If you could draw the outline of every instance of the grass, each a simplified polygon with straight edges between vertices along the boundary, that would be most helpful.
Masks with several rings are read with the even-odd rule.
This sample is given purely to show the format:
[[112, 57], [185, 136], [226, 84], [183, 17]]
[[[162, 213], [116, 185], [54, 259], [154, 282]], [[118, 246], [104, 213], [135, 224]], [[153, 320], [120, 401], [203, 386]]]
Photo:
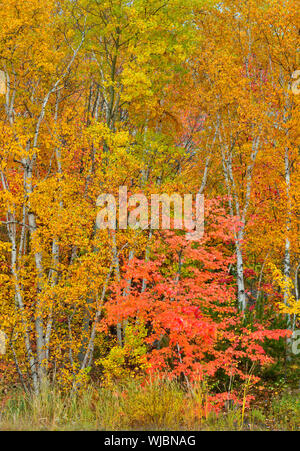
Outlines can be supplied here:
[[286, 393], [277, 398], [265, 408], [255, 406], [246, 411], [243, 407], [233, 407], [217, 415], [213, 413], [207, 414], [205, 407], [206, 392], [201, 389], [193, 398], [179, 386], [173, 383], [153, 382], [142, 387], [132, 383], [125, 386], [116, 386], [111, 389], [90, 386], [78, 394], [63, 394], [55, 388], [45, 390], [38, 395], [26, 395], [18, 390], [2, 396], [0, 400], [0, 430], [12, 430], [16, 431], [29, 430], [33, 431], [48, 430], [52, 431], [59, 430], [182, 430], [299, 430], [300, 422], [300, 406], [299, 393]]

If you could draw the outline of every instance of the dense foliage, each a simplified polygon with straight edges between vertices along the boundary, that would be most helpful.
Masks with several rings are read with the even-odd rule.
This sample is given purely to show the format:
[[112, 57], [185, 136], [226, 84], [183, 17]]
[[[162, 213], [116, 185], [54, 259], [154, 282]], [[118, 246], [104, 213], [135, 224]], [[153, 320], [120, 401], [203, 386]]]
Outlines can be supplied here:
[[[167, 378], [196, 394], [197, 383], [209, 386], [209, 408], [217, 410], [229, 402], [251, 401], [253, 385], [261, 389], [264, 382], [286, 376], [288, 368], [299, 371], [295, 342], [299, 319], [299, 210], [300, 206], [299, 137], [299, 6], [296, 0], [249, 1], [171, 0], [60, 0], [7, 0], [0, 8], [0, 328], [6, 338], [6, 351], [0, 358], [0, 384], [21, 384], [25, 391], [38, 393], [43, 383], [54, 383], [64, 390], [79, 390], [92, 380], [107, 386], [135, 379], [143, 386], [147, 378]], [[118, 196], [120, 186], [127, 186], [129, 195], [144, 193], [149, 200], [154, 193], [205, 194], [205, 230], [203, 238], [189, 242], [184, 230], [116, 229], [101, 230], [96, 224], [98, 196], [103, 192]]]

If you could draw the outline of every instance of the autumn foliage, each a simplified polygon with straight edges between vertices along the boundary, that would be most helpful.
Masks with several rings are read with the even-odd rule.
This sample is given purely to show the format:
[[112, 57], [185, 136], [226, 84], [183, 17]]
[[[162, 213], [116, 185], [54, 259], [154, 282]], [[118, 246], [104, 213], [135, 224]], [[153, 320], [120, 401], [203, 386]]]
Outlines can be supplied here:
[[[231, 399], [240, 403], [242, 384], [263, 387], [265, 370], [293, 361], [293, 337], [299, 325], [299, 203], [299, 97], [297, 93], [299, 64], [299, 4], [294, 0], [250, 1], [226, 0], [220, 3], [202, 0], [67, 1], [7, 0], [0, 8], [0, 327], [6, 338], [6, 352], [0, 357], [0, 384], [21, 384], [25, 391], [38, 393], [44, 383], [55, 383], [63, 390], [79, 390], [92, 380], [108, 385], [135, 378], [141, 385], [149, 378], [173, 379], [192, 392], [203, 380], [211, 388], [210, 403], [220, 407]], [[143, 193], [149, 200], [152, 194], [205, 194], [205, 232], [202, 239], [188, 241], [184, 230], [119, 229], [101, 231], [96, 224], [98, 195], [106, 192], [118, 198], [119, 186], [127, 186], [129, 194]]]

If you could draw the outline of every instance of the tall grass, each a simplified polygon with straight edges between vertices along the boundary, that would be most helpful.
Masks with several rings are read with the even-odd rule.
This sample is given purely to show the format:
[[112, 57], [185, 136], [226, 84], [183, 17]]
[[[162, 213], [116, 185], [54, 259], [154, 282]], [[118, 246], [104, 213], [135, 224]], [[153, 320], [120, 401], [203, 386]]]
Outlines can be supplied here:
[[174, 383], [162, 381], [153, 381], [143, 386], [133, 383], [111, 388], [99, 388], [92, 385], [80, 393], [62, 393], [56, 387], [46, 388], [38, 395], [26, 395], [22, 392], [17, 390], [4, 397], [0, 398], [0, 430], [113, 430], [233, 430], [248, 429], [252, 430], [277, 429], [298, 429], [300, 424], [300, 406], [296, 396], [285, 397], [274, 401], [270, 409], [271, 418], [267, 419], [266, 414], [259, 409], [255, 408], [249, 411], [245, 411], [245, 405], [232, 408], [218, 415], [207, 411], [207, 393], [205, 385], [199, 386], [193, 396]]

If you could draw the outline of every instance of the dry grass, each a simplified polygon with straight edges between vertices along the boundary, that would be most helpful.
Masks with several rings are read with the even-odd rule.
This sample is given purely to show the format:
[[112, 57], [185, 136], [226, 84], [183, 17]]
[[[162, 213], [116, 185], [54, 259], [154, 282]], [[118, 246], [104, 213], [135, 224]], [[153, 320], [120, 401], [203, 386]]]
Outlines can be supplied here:
[[135, 384], [128, 384], [122, 387], [117, 386], [112, 389], [89, 387], [79, 394], [63, 394], [55, 388], [43, 390], [38, 396], [26, 396], [22, 391], [15, 391], [1, 398], [0, 430], [31, 430], [35, 431], [46, 430], [54, 431], [59, 430], [238, 430], [242, 429], [253, 430], [294, 430], [299, 429], [300, 421], [300, 403], [298, 395], [286, 395], [274, 401], [267, 413], [257, 408], [244, 412], [242, 408], [235, 408], [218, 415], [205, 413], [205, 403], [206, 395], [201, 387], [195, 398], [191, 396], [175, 384], [170, 383], [154, 382], [146, 385], [142, 388]]

